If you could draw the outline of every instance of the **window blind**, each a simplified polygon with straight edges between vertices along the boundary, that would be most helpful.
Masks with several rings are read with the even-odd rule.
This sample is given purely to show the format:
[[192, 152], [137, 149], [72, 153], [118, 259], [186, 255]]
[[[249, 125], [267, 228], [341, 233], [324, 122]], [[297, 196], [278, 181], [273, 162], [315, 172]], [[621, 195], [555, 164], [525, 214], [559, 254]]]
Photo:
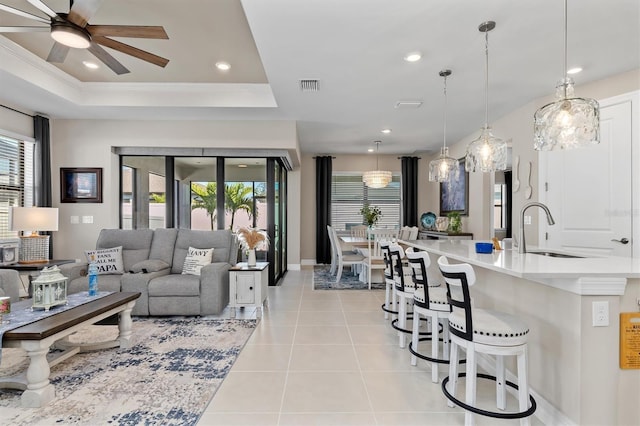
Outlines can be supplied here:
[[394, 174], [392, 181], [386, 188], [368, 188], [362, 181], [362, 173], [334, 172], [332, 176], [331, 224], [336, 229], [341, 230], [348, 229], [351, 225], [362, 224], [362, 217], [360, 210], [364, 204], [379, 207], [382, 212], [382, 216], [376, 227], [397, 228], [400, 222], [400, 174]]
[[0, 238], [12, 238], [17, 237], [18, 233], [9, 229], [9, 213], [11, 207], [29, 206], [33, 205], [33, 165], [34, 143], [22, 141], [0, 135]]

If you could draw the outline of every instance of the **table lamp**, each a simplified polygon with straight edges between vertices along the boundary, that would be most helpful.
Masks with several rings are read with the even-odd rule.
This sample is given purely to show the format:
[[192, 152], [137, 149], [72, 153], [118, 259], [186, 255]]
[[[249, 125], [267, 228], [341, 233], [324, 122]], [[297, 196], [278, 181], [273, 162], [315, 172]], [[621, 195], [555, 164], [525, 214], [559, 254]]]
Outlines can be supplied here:
[[50, 236], [46, 235], [39, 235], [38, 231], [58, 231], [58, 208], [40, 207], [12, 207], [10, 217], [10, 229], [13, 231], [31, 232], [31, 235], [24, 235], [20, 236], [20, 243], [19, 263], [42, 263], [49, 261], [49, 242]]

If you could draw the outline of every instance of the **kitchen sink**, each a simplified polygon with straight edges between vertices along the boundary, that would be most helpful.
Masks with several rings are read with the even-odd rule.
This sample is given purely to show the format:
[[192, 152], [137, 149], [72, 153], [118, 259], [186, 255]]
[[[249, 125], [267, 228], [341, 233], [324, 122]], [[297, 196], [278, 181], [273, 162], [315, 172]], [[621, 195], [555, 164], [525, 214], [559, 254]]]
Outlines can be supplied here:
[[584, 256], [580, 256], [576, 255], [561, 253], [549, 251], [531, 251], [527, 253], [541, 255], [549, 257], [562, 258], [584, 258]]

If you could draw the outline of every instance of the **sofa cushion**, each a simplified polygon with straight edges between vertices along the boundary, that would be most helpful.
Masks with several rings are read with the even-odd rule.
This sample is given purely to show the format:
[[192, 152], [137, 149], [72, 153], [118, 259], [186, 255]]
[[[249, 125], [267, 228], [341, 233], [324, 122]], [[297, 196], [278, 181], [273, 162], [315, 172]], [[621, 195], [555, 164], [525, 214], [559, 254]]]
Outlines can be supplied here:
[[84, 251], [88, 262], [96, 265], [98, 275], [111, 274], [123, 274], [124, 272], [122, 253], [122, 246], [98, 250]]
[[148, 292], [150, 297], [167, 296], [177, 297], [182, 296], [200, 296], [200, 277], [193, 275], [183, 275], [171, 274], [155, 278], [149, 282]]
[[203, 266], [210, 264], [214, 250], [213, 248], [209, 249], [200, 249], [189, 247], [187, 255], [184, 262], [183, 267], [182, 274], [196, 275], [200, 277], [200, 272]]
[[174, 228], [157, 228], [154, 232], [149, 255], [149, 259], [156, 259], [161, 260], [171, 265], [173, 258], [174, 248], [178, 232], [178, 230]]
[[125, 230], [123, 229], [102, 229], [96, 244], [96, 249], [101, 249], [122, 246], [123, 248], [122, 254], [123, 258], [124, 270], [127, 271], [136, 263], [149, 258], [151, 243], [154, 234], [154, 230], [148, 229]]
[[164, 269], [167, 269], [171, 266], [163, 260], [151, 259], [149, 260], [144, 260], [133, 265], [128, 272], [136, 274], [137, 273], [148, 273], [160, 271]]
[[228, 230], [203, 231], [180, 229], [179, 228], [174, 250], [171, 274], [181, 274], [184, 263], [189, 247], [200, 248], [205, 249], [214, 248], [212, 262], [222, 262], [229, 263], [233, 247], [237, 247], [234, 234]]

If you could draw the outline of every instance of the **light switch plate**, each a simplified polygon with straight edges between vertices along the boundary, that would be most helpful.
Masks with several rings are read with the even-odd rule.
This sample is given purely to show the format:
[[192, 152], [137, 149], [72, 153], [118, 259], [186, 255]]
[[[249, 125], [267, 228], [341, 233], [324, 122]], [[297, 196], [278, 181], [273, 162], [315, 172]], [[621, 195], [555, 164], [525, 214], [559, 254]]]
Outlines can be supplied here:
[[80, 222], [80, 220], [79, 216], [75, 215], [71, 216], [70, 217], [70, 223], [73, 224], [79, 224]]
[[92, 224], [93, 222], [93, 216], [82, 216], [82, 223], [87, 224]]

